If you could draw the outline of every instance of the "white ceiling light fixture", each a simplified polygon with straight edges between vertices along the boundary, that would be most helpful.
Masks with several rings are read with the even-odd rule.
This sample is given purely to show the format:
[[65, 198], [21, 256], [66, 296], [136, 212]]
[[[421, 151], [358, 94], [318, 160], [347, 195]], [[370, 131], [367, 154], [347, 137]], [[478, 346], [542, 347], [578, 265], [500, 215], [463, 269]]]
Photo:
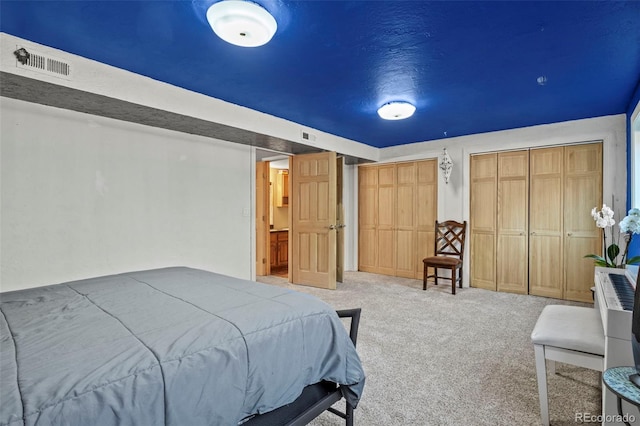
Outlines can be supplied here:
[[222, 39], [232, 44], [243, 47], [256, 47], [264, 45], [271, 40], [277, 29], [277, 23], [274, 17], [265, 9], [259, 5], [250, 1], [240, 0], [223, 0], [211, 5], [207, 11], [207, 19], [214, 32]]
[[399, 120], [408, 118], [412, 116], [416, 109], [416, 107], [408, 102], [400, 101], [393, 101], [395, 102], [390, 102], [383, 105], [378, 109], [378, 113], [381, 118], [388, 120]]

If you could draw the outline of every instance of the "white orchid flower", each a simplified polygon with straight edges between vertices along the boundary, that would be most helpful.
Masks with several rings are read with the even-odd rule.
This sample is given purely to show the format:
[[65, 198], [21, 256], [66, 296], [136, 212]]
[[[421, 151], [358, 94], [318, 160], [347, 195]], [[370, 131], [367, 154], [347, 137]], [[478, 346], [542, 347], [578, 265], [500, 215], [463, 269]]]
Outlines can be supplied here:
[[594, 207], [591, 212], [592, 216], [596, 222], [596, 226], [600, 228], [604, 228], [615, 225], [615, 221], [613, 218], [614, 214], [613, 210], [609, 208], [606, 204], [603, 204], [601, 211], [599, 211]]
[[640, 234], [640, 216], [630, 215], [624, 218], [619, 224], [620, 230], [625, 233]]
[[[630, 244], [634, 234], [640, 234], [640, 209], [634, 207], [628, 211], [628, 215], [619, 222], [619, 232], [615, 235], [613, 228], [616, 222], [613, 218], [614, 214], [613, 210], [604, 204], [599, 212], [595, 206], [591, 211], [591, 215], [595, 221], [597, 227], [603, 229], [603, 246], [602, 255], [596, 254], [588, 254], [585, 257], [594, 259], [596, 266], [611, 267], [615, 268], [627, 264], [640, 264], [640, 256], [627, 257]], [[621, 252], [619, 244], [621, 233], [624, 234], [623, 239], [625, 243], [624, 250], [622, 253], [622, 260], [620, 264], [618, 262], [618, 257]], [[611, 244], [607, 244], [607, 228], [611, 227], [610, 234]]]
[[603, 203], [602, 211], [602, 215], [607, 218], [613, 218], [614, 214], [613, 210], [604, 204]]

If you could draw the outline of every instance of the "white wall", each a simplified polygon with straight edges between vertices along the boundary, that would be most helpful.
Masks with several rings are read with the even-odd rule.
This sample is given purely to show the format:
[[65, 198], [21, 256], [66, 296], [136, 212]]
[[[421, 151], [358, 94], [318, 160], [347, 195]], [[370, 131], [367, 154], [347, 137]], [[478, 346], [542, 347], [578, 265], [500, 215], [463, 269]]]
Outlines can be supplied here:
[[0, 97], [0, 291], [6, 291], [113, 273], [174, 265], [186, 265], [245, 278], [252, 277], [252, 224], [251, 217], [254, 158], [250, 147]]
[[[626, 194], [626, 114], [617, 115], [494, 132], [386, 148], [380, 150], [380, 162], [394, 162], [433, 158], [439, 158], [445, 146], [454, 163], [449, 184], [445, 184], [440, 173], [438, 187], [438, 219], [469, 220], [469, 161], [470, 155], [479, 153], [597, 141], [603, 141], [603, 199], [606, 204], [623, 214], [625, 210]], [[349, 258], [346, 264], [357, 266], [357, 246], [353, 251], [347, 254]], [[357, 205], [357, 170], [350, 196]], [[466, 255], [464, 283], [468, 286], [469, 256]], [[357, 242], [357, 215], [351, 234]]]
[[[13, 36], [5, 33], [0, 33], [0, 57], [13, 59], [13, 51], [18, 47], [23, 47], [30, 51], [52, 56], [70, 63], [73, 71], [72, 78], [68, 80], [42, 74], [17, 66], [13, 60], [0, 61], [0, 71], [23, 76], [79, 90], [106, 96], [138, 104], [244, 129], [332, 151], [338, 151], [346, 155], [376, 161], [379, 153], [378, 149], [361, 143], [302, 126], [296, 123], [285, 120], [200, 94], [192, 92], [56, 49]], [[255, 260], [255, 223], [252, 218], [247, 232], [251, 234], [251, 254], [243, 254]], [[236, 259], [232, 264], [221, 262], [223, 270], [239, 270]], [[5, 273], [0, 273], [0, 284], [3, 290], [8, 285], [1, 283], [10, 277]], [[303, 130], [314, 136], [315, 140], [310, 141], [302, 139]], [[351, 234], [346, 234], [344, 243], [354, 246]], [[357, 269], [357, 262], [344, 265], [348, 269]], [[251, 262], [251, 277], [255, 277], [254, 262]], [[231, 166], [234, 162], [226, 162], [222, 156], [219, 163], [225, 163]], [[357, 222], [347, 223], [353, 229], [357, 226]], [[250, 196], [255, 196], [255, 189], [252, 185]], [[47, 283], [52, 281], [42, 278], [38, 282]], [[11, 276], [16, 277], [19, 273], [16, 269]], [[126, 124], [120, 123], [120, 128], [128, 128]], [[185, 135], [180, 135], [179, 138], [192, 139]], [[4, 254], [16, 259], [18, 255]], [[251, 177], [255, 172], [252, 163]], [[243, 271], [234, 274], [246, 273], [245, 269], [239, 268]], [[158, 130], [153, 134], [164, 134]], [[36, 282], [31, 278], [24, 281]], [[345, 213], [349, 215], [348, 206]], [[253, 149], [251, 155], [255, 159]], [[345, 206], [349, 201], [345, 199]], [[346, 259], [353, 259], [352, 255]]]
[[347, 271], [354, 271], [358, 270], [357, 253], [358, 234], [357, 230], [358, 224], [357, 219], [358, 215], [357, 178], [357, 165], [343, 165], [343, 194], [344, 224], [347, 226], [340, 231], [344, 233], [344, 269]]

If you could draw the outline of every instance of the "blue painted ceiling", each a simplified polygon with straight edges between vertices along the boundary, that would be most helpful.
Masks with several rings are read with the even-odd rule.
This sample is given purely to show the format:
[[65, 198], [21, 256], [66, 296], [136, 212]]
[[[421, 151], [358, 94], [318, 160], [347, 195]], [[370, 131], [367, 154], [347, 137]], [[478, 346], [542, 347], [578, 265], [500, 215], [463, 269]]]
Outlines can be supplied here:
[[[269, 44], [256, 48], [242, 48], [225, 43], [212, 32], [205, 18], [206, 9], [214, 0], [172, 1], [55, 1], [0, 1], [0, 31], [137, 73], [151, 78], [376, 147], [382, 147], [585, 118], [624, 113], [640, 80], [640, 1], [476, 1], [318, 1], [256, 0], [278, 20], [278, 30]], [[384, 121], [375, 113], [380, 105], [393, 100], [408, 100], [418, 107], [413, 117], [400, 121]], [[538, 84], [539, 76], [547, 79], [545, 84]]]

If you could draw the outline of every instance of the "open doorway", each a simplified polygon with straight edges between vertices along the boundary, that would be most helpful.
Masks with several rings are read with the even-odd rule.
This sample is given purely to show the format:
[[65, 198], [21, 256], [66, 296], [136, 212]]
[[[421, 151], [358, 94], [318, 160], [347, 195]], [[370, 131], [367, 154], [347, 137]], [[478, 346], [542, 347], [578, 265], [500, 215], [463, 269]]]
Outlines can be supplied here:
[[288, 247], [289, 229], [289, 163], [288, 156], [280, 153], [264, 150], [256, 150], [256, 157], [257, 161], [256, 168], [256, 276], [274, 275], [287, 278], [289, 269], [289, 251]]
[[271, 275], [284, 277], [288, 277], [289, 263], [288, 254], [289, 216], [289, 160], [286, 158], [278, 160], [271, 161], [269, 166], [270, 210], [270, 221], [269, 225], [270, 239], [270, 265]]
[[334, 152], [322, 152], [292, 156], [280, 154], [271, 156], [256, 149], [256, 276], [275, 275], [285, 278], [292, 283], [331, 289], [336, 289], [336, 281], [342, 281], [344, 266], [344, 215], [342, 195], [343, 159]]

